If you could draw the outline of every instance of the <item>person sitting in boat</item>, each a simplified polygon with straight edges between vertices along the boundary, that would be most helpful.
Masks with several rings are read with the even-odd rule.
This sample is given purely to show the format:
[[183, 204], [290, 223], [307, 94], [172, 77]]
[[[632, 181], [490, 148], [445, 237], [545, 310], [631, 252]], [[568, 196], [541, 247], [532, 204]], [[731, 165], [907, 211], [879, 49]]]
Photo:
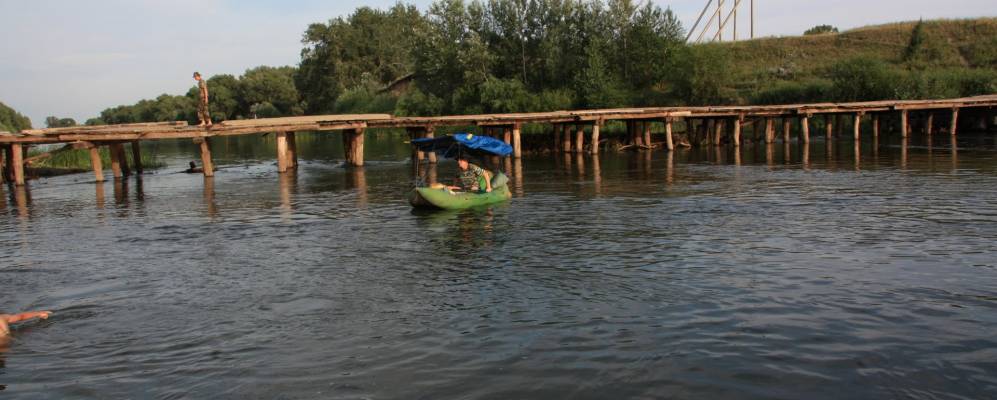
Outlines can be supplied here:
[[456, 186], [449, 187], [448, 189], [471, 192], [484, 192], [489, 193], [492, 191], [491, 180], [492, 173], [474, 164], [470, 163], [466, 156], [461, 155], [457, 157], [458, 166], [460, 170], [456, 180]]

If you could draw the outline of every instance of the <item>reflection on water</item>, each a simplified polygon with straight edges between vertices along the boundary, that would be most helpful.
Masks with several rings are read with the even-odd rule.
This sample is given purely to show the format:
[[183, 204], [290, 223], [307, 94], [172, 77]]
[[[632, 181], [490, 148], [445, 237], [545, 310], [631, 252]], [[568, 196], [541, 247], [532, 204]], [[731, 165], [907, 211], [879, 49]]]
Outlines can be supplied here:
[[118, 182], [94, 183], [91, 176], [51, 178], [23, 188], [3, 187], [0, 251], [4, 309], [55, 308], [53, 320], [16, 336], [0, 359], [0, 381], [6, 398], [807, 398], [990, 398], [995, 386], [992, 332], [997, 328], [997, 150], [968, 138], [853, 141], [769, 144], [685, 149], [554, 155], [499, 162], [492, 167], [507, 172], [515, 198], [503, 204], [462, 211], [425, 212], [410, 208], [404, 196], [416, 181], [430, 182], [457, 174], [454, 162], [411, 164], [409, 148], [386, 143], [395, 137], [368, 136], [370, 163], [361, 168], [341, 168], [341, 153], [323, 137], [298, 137], [300, 168], [278, 175], [268, 146], [220, 139], [213, 150], [223, 166], [213, 178], [181, 173], [189, 157], [187, 145], [159, 145], [169, 168]]

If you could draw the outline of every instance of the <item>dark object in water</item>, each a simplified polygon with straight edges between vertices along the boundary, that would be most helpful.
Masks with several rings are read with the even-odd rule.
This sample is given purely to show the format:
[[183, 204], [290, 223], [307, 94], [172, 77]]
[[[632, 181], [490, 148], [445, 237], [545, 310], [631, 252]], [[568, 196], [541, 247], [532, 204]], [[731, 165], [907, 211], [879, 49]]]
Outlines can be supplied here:
[[203, 168], [199, 168], [193, 160], [189, 164], [189, 168], [183, 172], [190, 173], [203, 173]]

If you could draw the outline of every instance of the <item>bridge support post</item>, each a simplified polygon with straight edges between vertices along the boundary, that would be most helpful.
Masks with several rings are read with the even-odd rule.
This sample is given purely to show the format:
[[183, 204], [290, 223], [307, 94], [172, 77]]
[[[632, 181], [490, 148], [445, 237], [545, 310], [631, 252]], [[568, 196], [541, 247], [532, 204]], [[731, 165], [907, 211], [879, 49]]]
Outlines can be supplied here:
[[723, 141], [723, 137], [725, 129], [725, 119], [716, 119], [714, 125], [713, 133], [713, 137], [711, 141], [714, 146], [721, 146]]
[[131, 175], [131, 173], [124, 148], [124, 143], [116, 143], [111, 146], [111, 150], [115, 152], [118, 156], [119, 164], [119, 168], [122, 176], [126, 177]]
[[873, 138], [878, 139], [879, 136], [880, 126], [879, 114], [873, 114], [872, 117]]
[[901, 111], [901, 138], [908, 138], [909, 128], [909, 111], [905, 109]]
[[580, 124], [576, 126], [575, 143], [574, 152], [579, 153], [584, 153], [584, 125]]
[[[280, 132], [276, 132], [276, 144], [277, 166], [278, 173], [283, 173], [287, 171], [289, 162], [288, 157], [288, 146], [287, 133], [282, 131]], [[206, 167], [204, 171], [207, 171]]]
[[740, 147], [743, 116], [739, 116], [734, 120], [733, 127], [733, 143], [735, 147]]
[[853, 128], [853, 137], [856, 142], [860, 142], [861, 132], [861, 122], [863, 114], [861, 113], [857, 113], [854, 115]]
[[23, 159], [24, 152], [21, 144], [15, 143], [9, 147], [8, 157], [12, 165], [13, 180], [16, 186], [23, 186], [25, 183], [24, 164]]
[[571, 133], [571, 125], [563, 125], [562, 128], [563, 132], [562, 141], [562, 151], [569, 154], [572, 150], [571, 137], [570, 139]]
[[4, 183], [12, 180], [9, 176], [12, 167], [11, 164], [11, 155], [10, 146], [3, 146], [0, 150], [0, 159], [2, 159], [0, 163], [0, 183]]
[[770, 144], [774, 142], [774, 121], [770, 118], [765, 118], [765, 143]]
[[111, 161], [112, 174], [115, 179], [121, 179], [124, 175], [123, 171], [122, 166], [121, 152], [118, 151], [119, 144], [111, 144], [107, 146]]
[[[435, 138], [435, 129], [432, 125], [425, 128], [425, 132], [424, 137], [429, 138]], [[434, 150], [427, 153], [428, 163], [434, 164], [438, 162], [437, 155]]]
[[810, 134], [809, 115], [805, 115], [800, 118], [801, 128], [800, 139], [803, 144], [809, 144], [810, 140]]
[[651, 121], [643, 121], [643, 140], [645, 145], [649, 148], [653, 147], [652, 144], [652, 135], [651, 128], [652, 130]]
[[834, 127], [834, 120], [833, 115], [829, 114], [824, 114], [825, 130], [825, 138], [828, 142], [833, 139]]
[[140, 175], [143, 173], [143, 168], [141, 160], [141, 155], [140, 142], [138, 141], [131, 142], [131, 147], [135, 172]]
[[929, 110], [928, 112], [927, 110], [927, 117], [925, 129], [926, 133], [928, 136], [932, 136], [933, 132], [934, 112]]
[[214, 173], [213, 161], [211, 155], [209, 139], [205, 137], [200, 139], [200, 149], [202, 161], [203, 173], [205, 177], [213, 177]]
[[511, 130], [512, 136], [512, 140], [513, 154], [514, 158], [522, 158], [521, 133], [521, 125], [517, 123], [513, 126]]
[[591, 145], [592, 143], [591, 152], [592, 155], [598, 155], [599, 153], [600, 129], [601, 131], [600, 121], [596, 121], [593, 125], [591, 135]]
[[346, 157], [346, 165], [353, 167], [361, 167], [364, 163], [363, 153], [364, 149], [364, 129], [360, 128], [343, 131], [344, 149]]
[[96, 182], [100, 183], [104, 182], [104, 178], [102, 161], [100, 156], [99, 149], [96, 145], [89, 148], [89, 153], [91, 161], [92, 167], [95, 177]]
[[952, 111], [950, 127], [950, 135], [954, 136], [957, 135], [958, 121], [959, 109], [957, 108], [953, 108]]
[[674, 146], [673, 133], [672, 129], [673, 127], [671, 118], [667, 118], [664, 122], [665, 127], [666, 141], [667, 147], [670, 152], [674, 151]]
[[792, 122], [790, 118], [785, 118], [784, 116], [783, 121], [783, 143], [787, 143], [791, 142], [791, 130]]
[[287, 132], [287, 138], [288, 168], [296, 169], [298, 165], [297, 149], [296, 144], [296, 132]]

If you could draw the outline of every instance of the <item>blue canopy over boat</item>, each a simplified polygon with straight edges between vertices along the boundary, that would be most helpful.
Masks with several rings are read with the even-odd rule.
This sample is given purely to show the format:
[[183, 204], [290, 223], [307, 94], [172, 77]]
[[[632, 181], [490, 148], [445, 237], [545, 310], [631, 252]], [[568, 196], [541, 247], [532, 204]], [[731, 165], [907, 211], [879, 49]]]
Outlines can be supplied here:
[[491, 137], [475, 135], [470, 133], [458, 133], [437, 138], [425, 138], [415, 139], [410, 142], [420, 151], [434, 152], [448, 158], [455, 158], [462, 154], [480, 158], [484, 156], [509, 156], [513, 151], [512, 147], [504, 142]]

